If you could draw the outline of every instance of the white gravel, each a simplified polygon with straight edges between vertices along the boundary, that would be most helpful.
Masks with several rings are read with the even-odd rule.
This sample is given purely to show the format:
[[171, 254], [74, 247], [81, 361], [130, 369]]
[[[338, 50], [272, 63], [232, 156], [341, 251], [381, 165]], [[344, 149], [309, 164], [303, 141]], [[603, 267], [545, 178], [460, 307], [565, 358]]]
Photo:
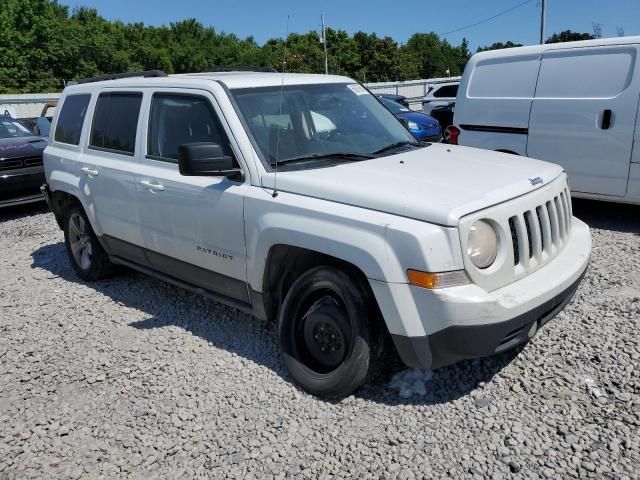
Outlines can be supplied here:
[[286, 377], [272, 333], [264, 324], [232, 309], [132, 272], [90, 285], [77, 280], [68, 263], [60, 233], [51, 214], [36, 206], [0, 213], [0, 479], [45, 478], [242, 478], [520, 478], [596, 478], [617, 479], [640, 478], [640, 208], [576, 202], [575, 212], [593, 227], [594, 250], [591, 267], [572, 304], [523, 349], [488, 359], [465, 362], [433, 372], [400, 372], [339, 403], [323, 402], [296, 389]]

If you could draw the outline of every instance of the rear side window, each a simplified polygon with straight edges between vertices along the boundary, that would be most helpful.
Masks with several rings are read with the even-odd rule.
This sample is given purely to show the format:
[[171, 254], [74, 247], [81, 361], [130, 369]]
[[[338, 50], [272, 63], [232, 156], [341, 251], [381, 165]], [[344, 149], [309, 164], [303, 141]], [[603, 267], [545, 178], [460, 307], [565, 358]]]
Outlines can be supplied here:
[[65, 98], [59, 116], [55, 132], [54, 140], [58, 142], [75, 145], [79, 144], [83, 124], [90, 98], [90, 94], [80, 94], [76, 95], [70, 95]]
[[207, 99], [195, 96], [168, 94], [153, 94], [149, 124], [148, 145], [148, 156], [173, 161], [177, 160], [178, 147], [183, 144], [199, 142], [211, 142], [220, 145], [225, 155], [232, 156], [229, 140], [218, 118]]
[[448, 97], [457, 97], [458, 85], [447, 85], [449, 86], [444, 86], [436, 90], [433, 95], [435, 98]]
[[473, 71], [469, 84], [468, 96], [472, 98], [508, 98], [531, 99], [534, 95], [540, 62], [540, 55], [529, 55], [525, 56], [512, 56], [505, 58], [483, 60], [478, 62]]
[[615, 48], [577, 49], [570, 51], [552, 51], [544, 53], [536, 94], [536, 98], [613, 98], [626, 89], [631, 80], [635, 62], [636, 52], [634, 48]]
[[138, 120], [142, 97], [142, 93], [102, 93], [98, 98], [96, 105], [90, 139], [90, 147], [130, 155], [134, 154]]

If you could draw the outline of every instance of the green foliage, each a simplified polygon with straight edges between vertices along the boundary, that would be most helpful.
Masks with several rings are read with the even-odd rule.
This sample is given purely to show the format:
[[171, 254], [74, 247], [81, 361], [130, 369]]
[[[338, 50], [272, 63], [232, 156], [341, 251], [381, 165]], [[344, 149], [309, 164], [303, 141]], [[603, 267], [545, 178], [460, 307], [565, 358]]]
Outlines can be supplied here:
[[[71, 11], [54, 0], [0, 0], [0, 93], [19, 93], [60, 91], [66, 81], [107, 73], [157, 69], [172, 73], [204, 71], [215, 65], [245, 65], [268, 66], [289, 72], [324, 73], [323, 46], [316, 32], [290, 34], [286, 42], [280, 38], [270, 40], [260, 47], [252, 37], [242, 39], [233, 34], [218, 32], [193, 19], [172, 23], [168, 26], [153, 27], [138, 23], [126, 24], [119, 21], [112, 22], [101, 17], [95, 9], [81, 7]], [[416, 34], [402, 47], [389, 37], [380, 38], [374, 33], [357, 32], [352, 37], [345, 31], [328, 28], [326, 32], [330, 73], [350, 76], [366, 82], [403, 80], [461, 74], [470, 55], [467, 40], [455, 48], [434, 33]]]
[[[0, 0], [0, 93], [16, 93], [60, 91], [66, 81], [101, 74], [153, 69], [160, 69], [170, 73], [205, 71], [215, 65], [246, 65], [267, 66], [291, 72], [324, 73], [323, 46], [316, 32], [290, 34], [286, 42], [281, 38], [272, 39], [259, 46], [251, 36], [244, 39], [203, 25], [194, 18], [159, 27], [105, 20], [95, 9], [81, 7], [71, 11], [54, 0]], [[374, 33], [358, 32], [351, 36], [346, 31], [328, 28], [326, 32], [330, 73], [350, 76], [364, 82], [404, 80], [461, 75], [470, 56], [468, 41], [464, 39], [460, 45], [454, 46], [434, 33], [416, 33], [402, 46], [389, 37], [380, 38]], [[592, 37], [588, 34], [565, 31], [550, 37], [548, 42], [577, 40]], [[478, 50], [515, 47], [513, 42], [495, 44]]]
[[574, 32], [570, 30], [566, 30], [558, 34], [554, 34], [546, 40], [546, 44], [586, 40], [595, 39], [596, 37], [589, 33], [584, 33]]

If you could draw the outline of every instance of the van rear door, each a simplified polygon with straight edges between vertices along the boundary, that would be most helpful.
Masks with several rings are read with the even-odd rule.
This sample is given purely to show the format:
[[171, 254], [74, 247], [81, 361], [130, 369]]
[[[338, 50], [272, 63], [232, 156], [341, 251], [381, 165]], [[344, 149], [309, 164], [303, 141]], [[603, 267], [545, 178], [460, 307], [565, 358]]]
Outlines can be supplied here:
[[530, 116], [527, 156], [560, 164], [568, 172], [571, 191], [616, 196], [624, 196], [626, 192], [640, 86], [638, 79], [637, 47], [632, 45], [547, 50], [543, 55], [539, 76]]

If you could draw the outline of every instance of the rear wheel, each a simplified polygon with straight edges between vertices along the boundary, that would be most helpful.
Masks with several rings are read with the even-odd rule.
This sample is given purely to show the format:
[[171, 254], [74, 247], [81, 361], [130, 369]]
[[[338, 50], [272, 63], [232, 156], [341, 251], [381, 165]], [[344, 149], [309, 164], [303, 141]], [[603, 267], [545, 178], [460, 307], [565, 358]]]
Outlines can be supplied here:
[[314, 268], [302, 274], [291, 287], [284, 300], [279, 317], [278, 335], [284, 364], [294, 381], [307, 391], [321, 397], [335, 399], [346, 397], [378, 372], [382, 347], [382, 336], [379, 332], [379, 315], [377, 307], [368, 287], [362, 279], [333, 267], [324, 266]]
[[114, 269], [105, 252], [99, 242], [83, 209], [77, 205], [73, 205], [66, 210], [63, 224], [65, 241], [67, 253], [73, 268], [80, 278], [87, 281], [94, 281], [111, 275]]

